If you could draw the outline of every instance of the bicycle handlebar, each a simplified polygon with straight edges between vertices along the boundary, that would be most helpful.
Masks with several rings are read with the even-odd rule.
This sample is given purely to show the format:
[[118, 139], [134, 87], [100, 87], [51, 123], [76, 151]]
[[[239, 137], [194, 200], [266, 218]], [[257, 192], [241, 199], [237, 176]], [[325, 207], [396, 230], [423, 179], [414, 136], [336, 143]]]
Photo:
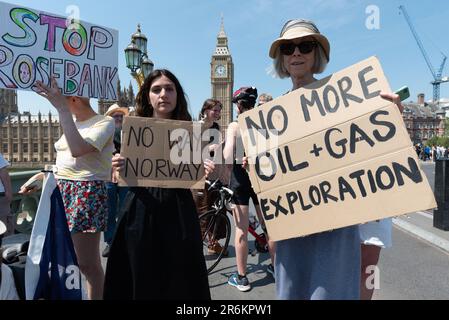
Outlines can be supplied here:
[[209, 191], [210, 191], [215, 188], [221, 193], [223, 192], [227, 193], [231, 198], [233, 194], [233, 191], [230, 189], [224, 186], [223, 185], [219, 179], [216, 179], [216, 180], [212, 182], [208, 180], [206, 180], [206, 185], [209, 185], [208, 190]]

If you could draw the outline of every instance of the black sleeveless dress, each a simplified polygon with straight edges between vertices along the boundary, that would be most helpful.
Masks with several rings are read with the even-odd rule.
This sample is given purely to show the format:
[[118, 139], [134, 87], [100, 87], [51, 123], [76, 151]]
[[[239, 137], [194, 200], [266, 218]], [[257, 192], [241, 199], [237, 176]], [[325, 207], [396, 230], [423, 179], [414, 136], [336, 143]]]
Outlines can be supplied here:
[[201, 235], [197, 213], [190, 190], [179, 189], [146, 188], [140, 187], [130, 189], [124, 202], [124, 206], [120, 211], [117, 227], [111, 247], [106, 270], [104, 292], [104, 299], [147, 300], [210, 300], [210, 295], [207, 270], [203, 254]]
[[241, 137], [237, 137], [235, 141], [234, 160], [229, 185], [234, 194], [232, 200], [234, 204], [239, 205], [248, 205], [250, 197], [253, 201], [254, 205], [259, 205], [259, 202], [257, 196], [253, 190], [249, 176], [246, 170], [242, 166], [242, 159], [238, 158], [237, 152], [235, 150], [244, 150], [243, 143]]

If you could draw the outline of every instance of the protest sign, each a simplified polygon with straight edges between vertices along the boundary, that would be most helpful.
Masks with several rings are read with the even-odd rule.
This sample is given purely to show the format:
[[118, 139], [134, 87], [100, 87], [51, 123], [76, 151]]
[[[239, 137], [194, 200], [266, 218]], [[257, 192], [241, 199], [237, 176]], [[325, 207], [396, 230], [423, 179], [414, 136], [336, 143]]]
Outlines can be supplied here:
[[64, 95], [70, 95], [111, 100], [117, 100], [118, 62], [118, 31], [88, 23], [16, 5], [0, 2], [0, 88], [35, 91], [35, 84], [38, 80], [49, 86], [51, 76], [55, 77]]
[[380, 97], [380, 91], [391, 92], [377, 57], [373, 57], [265, 104], [261, 107], [244, 113], [238, 120], [245, 149], [250, 165], [249, 173], [252, 184], [258, 196], [269, 233], [273, 240], [281, 240], [306, 235], [436, 207], [435, 199], [425, 176], [421, 170], [413, 147], [396, 105]]
[[154, 187], [169, 188], [204, 189], [205, 177], [203, 162], [203, 141], [201, 124], [187, 121], [180, 121], [138, 117], [125, 117], [122, 129], [122, 145], [121, 154], [125, 159], [125, 165], [119, 176], [119, 185], [124, 186]]

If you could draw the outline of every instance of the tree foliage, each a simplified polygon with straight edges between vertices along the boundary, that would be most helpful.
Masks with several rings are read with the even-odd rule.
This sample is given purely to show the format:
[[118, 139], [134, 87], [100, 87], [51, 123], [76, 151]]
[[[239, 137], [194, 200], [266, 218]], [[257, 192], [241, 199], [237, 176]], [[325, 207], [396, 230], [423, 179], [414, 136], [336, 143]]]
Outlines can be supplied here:
[[440, 137], [434, 136], [426, 142], [426, 145], [431, 146], [433, 145], [438, 146], [443, 146], [448, 149], [449, 145], [449, 138], [448, 136]]

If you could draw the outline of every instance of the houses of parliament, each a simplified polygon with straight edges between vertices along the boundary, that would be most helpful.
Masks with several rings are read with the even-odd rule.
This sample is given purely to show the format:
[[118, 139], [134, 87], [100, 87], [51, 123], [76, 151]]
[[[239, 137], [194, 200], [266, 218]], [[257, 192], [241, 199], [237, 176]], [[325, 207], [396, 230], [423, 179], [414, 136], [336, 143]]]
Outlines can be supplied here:
[[[17, 92], [13, 90], [0, 89], [0, 140], [1, 152], [5, 159], [10, 162], [12, 168], [23, 169], [38, 169], [42, 168], [47, 164], [54, 164], [56, 160], [56, 153], [54, 148], [54, 144], [63, 134], [58, 115], [53, 113], [32, 115], [30, 112], [19, 113], [17, 102]], [[124, 106], [130, 106], [134, 104], [134, 94], [131, 86], [122, 90], [119, 83], [118, 88], [118, 93], [119, 101], [98, 101], [99, 113], [104, 114], [109, 106], [114, 103], [118, 103]]]

